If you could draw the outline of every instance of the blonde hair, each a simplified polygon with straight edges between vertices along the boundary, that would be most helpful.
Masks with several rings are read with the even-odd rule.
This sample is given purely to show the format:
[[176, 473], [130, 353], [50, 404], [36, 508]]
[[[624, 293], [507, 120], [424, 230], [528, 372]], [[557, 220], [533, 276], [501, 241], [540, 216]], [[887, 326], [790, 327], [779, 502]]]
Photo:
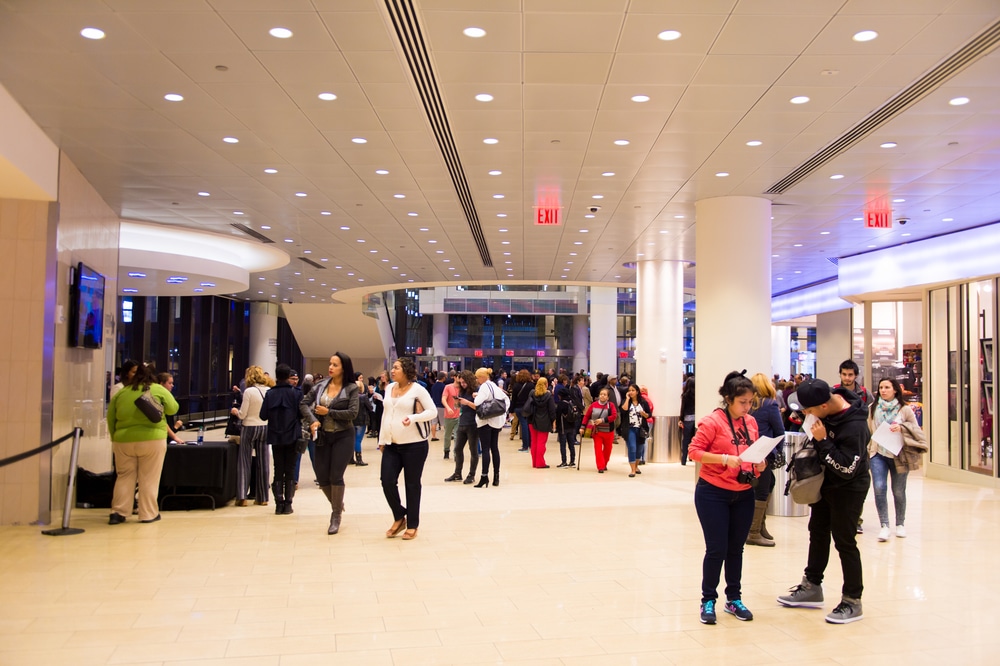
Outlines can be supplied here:
[[752, 410], [758, 410], [764, 399], [773, 399], [777, 396], [775, 390], [770, 378], [762, 373], [757, 373], [750, 378], [755, 391], [755, 393], [752, 404]]
[[489, 379], [492, 377], [492, 370], [487, 367], [480, 367], [475, 371], [475, 375], [477, 380], [482, 377]]
[[546, 378], [542, 377], [536, 382], [536, 386], [534, 391], [534, 395], [539, 396], [543, 395], [547, 392], [548, 388], [548, 383]]
[[267, 379], [263, 369], [259, 366], [253, 365], [248, 368], [245, 375], [246, 383], [248, 386], [253, 385], [267, 385]]

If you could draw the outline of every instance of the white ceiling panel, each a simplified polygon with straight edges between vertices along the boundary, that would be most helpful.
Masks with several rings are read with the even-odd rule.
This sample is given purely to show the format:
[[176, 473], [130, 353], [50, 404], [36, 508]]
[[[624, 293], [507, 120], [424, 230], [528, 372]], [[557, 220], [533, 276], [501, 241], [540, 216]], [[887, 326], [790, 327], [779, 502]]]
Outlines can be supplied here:
[[[725, 15], [713, 15], [708, 12], [693, 14], [670, 13], [666, 14], [652, 14], [642, 13], [635, 9], [635, 2], [631, 2], [631, 9], [626, 17], [617, 53], [648, 53], [668, 55], [695, 55], [702, 56], [708, 52], [726, 21]], [[681, 33], [681, 37], [673, 41], [662, 41], [657, 36], [665, 30], [673, 30]], [[659, 3], [663, 6], [670, 6], [665, 3]]]
[[[798, 55], [813, 41], [828, 21], [827, 16], [808, 16], [789, 14], [776, 21], [773, 15], [732, 15], [728, 20], [711, 48], [711, 53], [718, 55]], [[806, 7], [809, 3], [796, 3]]]
[[545, 84], [570, 85], [603, 84], [607, 79], [613, 57], [612, 53], [540, 53], [526, 52], [524, 56], [524, 84], [529, 85]]
[[524, 50], [529, 53], [613, 53], [619, 37], [619, 31], [624, 19], [624, 13], [592, 13], [585, 8], [585, 0], [576, 0], [574, 9], [554, 13], [532, 13], [530, 9], [524, 16]]
[[[253, 52], [280, 51], [301, 51], [320, 52], [338, 49], [318, 14], [314, 12], [298, 12], [290, 11], [254, 11], [220, 12], [220, 16], [244, 44]], [[292, 36], [288, 38], [277, 38], [268, 33], [274, 27], [285, 28], [292, 31]]]

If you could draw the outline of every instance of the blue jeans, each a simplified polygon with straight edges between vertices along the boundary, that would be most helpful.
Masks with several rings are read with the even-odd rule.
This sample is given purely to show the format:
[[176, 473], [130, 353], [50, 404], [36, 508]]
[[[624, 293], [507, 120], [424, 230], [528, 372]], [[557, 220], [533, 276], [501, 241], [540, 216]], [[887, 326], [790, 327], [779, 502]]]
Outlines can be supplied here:
[[702, 584], [702, 602], [718, 598], [717, 588], [724, 563], [726, 586], [725, 591], [727, 600], [741, 599], [741, 581], [744, 544], [749, 534], [754, 512], [754, 495], [752, 489], [740, 491], [727, 490], [713, 485], [700, 478], [696, 485], [694, 498], [697, 514], [702, 526], [706, 547], [703, 563]]
[[895, 512], [895, 522], [898, 527], [905, 524], [906, 502], [906, 487], [908, 472], [898, 472], [893, 459], [887, 458], [877, 453], [870, 461], [870, 466], [877, 510], [881, 525], [889, 526], [889, 520], [887, 498], [887, 477], [891, 477]]
[[530, 432], [528, 423], [529, 419], [523, 415], [523, 408], [516, 410], [519, 421], [519, 433], [522, 443], [521, 449], [526, 450], [530, 450]]
[[681, 448], [681, 464], [686, 465], [688, 454], [689, 445], [693, 438], [696, 430], [696, 422], [692, 420], [690, 421], [682, 421], [683, 426], [683, 430]]
[[629, 427], [627, 430], [627, 436], [626, 440], [628, 455], [628, 459], [629, 463], [634, 463], [637, 459], [641, 459], [642, 455], [636, 455], [641, 449], [644, 454], [645, 446], [645, 439], [641, 433], [640, 427]]
[[363, 425], [355, 425], [355, 435], [354, 452], [360, 454], [362, 451], [362, 443], [367, 430], [367, 426]]

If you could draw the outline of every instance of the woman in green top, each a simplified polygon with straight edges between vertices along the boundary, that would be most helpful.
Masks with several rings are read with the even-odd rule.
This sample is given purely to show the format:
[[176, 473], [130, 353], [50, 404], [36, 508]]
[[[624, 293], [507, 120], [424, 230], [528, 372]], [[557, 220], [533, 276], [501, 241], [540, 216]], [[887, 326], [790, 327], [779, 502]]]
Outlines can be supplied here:
[[[166, 450], [167, 423], [165, 419], [177, 413], [179, 405], [170, 392], [155, 381], [155, 369], [150, 365], [140, 365], [131, 381], [115, 394], [109, 403], [107, 421], [113, 445], [117, 475], [109, 520], [111, 525], [124, 523], [132, 511], [136, 485], [138, 482], [138, 515], [141, 523], [150, 523], [160, 519], [157, 503], [159, 481]], [[147, 389], [164, 408], [164, 418], [153, 424], [134, 403]]]

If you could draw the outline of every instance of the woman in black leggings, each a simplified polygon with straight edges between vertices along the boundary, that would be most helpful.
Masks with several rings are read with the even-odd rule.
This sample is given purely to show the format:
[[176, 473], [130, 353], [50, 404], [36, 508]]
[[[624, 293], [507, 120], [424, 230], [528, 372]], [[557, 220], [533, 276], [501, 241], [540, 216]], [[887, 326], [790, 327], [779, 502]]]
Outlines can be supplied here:
[[[499, 478], [500, 458], [498, 444], [499, 434], [506, 420], [506, 413], [502, 413], [496, 416], [485, 419], [476, 416], [480, 445], [482, 452], [482, 475], [479, 483], [475, 487], [479, 488], [488, 486], [489, 465], [492, 457], [494, 467], [493, 482], [494, 487], [499, 485]], [[492, 371], [486, 367], [477, 369], [474, 375], [479, 385], [473, 408], [491, 399], [503, 400], [509, 409], [509, 399], [503, 391], [490, 379]], [[527, 428], [527, 423], [521, 423], [521, 428]]]
[[458, 422], [455, 432], [454, 450], [455, 468], [453, 475], [445, 479], [446, 482], [463, 481], [462, 473], [464, 462], [464, 449], [467, 442], [471, 461], [468, 475], [464, 479], [464, 484], [470, 484], [474, 482], [476, 469], [480, 458], [479, 447], [479, 440], [475, 413], [473, 388], [476, 384], [475, 375], [470, 371], [466, 370], [461, 372], [455, 381], [459, 390], [457, 401], [460, 405], [460, 413]]

